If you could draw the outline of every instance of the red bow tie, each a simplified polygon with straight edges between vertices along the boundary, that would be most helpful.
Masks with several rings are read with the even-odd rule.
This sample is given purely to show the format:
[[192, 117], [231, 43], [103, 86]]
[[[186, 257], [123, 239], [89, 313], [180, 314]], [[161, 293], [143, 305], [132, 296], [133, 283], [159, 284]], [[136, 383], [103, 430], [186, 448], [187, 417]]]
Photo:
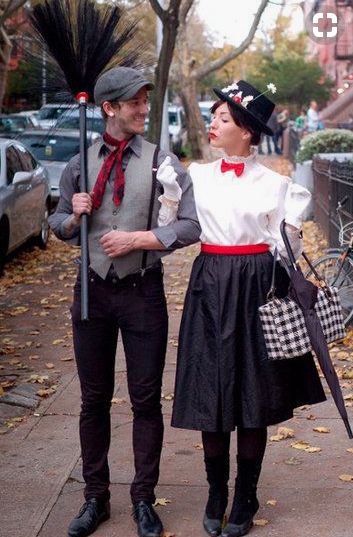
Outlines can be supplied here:
[[244, 170], [244, 163], [231, 163], [227, 162], [223, 159], [222, 158], [221, 167], [221, 172], [224, 173], [228, 171], [233, 170], [235, 173], [238, 178], [243, 172]]

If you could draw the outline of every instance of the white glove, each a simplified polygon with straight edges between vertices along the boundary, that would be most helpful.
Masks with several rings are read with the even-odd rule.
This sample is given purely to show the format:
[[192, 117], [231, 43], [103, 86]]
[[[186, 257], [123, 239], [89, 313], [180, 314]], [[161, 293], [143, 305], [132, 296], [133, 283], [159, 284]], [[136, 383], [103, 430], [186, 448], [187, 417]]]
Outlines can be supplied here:
[[159, 167], [156, 175], [157, 179], [162, 185], [164, 189], [164, 197], [171, 201], [178, 202], [181, 198], [182, 192], [181, 188], [176, 180], [177, 174], [171, 164], [171, 159], [168, 155]]
[[163, 195], [158, 198], [161, 202], [161, 206], [159, 210], [157, 223], [159, 227], [167, 226], [167, 225], [171, 224], [176, 221], [177, 214], [178, 208], [178, 204], [177, 202], [175, 206], [170, 206], [163, 203]]
[[287, 192], [285, 200], [285, 222], [299, 229], [301, 228], [302, 220], [302, 216], [310, 201], [311, 195], [309, 191], [305, 188], [298, 184], [294, 183], [290, 183]]

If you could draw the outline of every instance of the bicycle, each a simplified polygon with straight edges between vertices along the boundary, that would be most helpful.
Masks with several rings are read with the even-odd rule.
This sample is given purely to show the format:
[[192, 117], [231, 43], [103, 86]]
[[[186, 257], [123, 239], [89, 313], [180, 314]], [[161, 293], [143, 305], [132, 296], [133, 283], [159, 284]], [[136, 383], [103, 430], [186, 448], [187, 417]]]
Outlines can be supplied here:
[[[344, 322], [346, 326], [353, 323], [353, 220], [343, 225], [342, 211], [343, 205], [349, 200], [347, 195], [342, 200], [338, 202], [336, 209], [340, 227], [339, 234], [339, 239], [340, 247], [326, 250], [326, 254], [315, 260], [312, 264], [314, 268], [322, 279], [331, 287], [337, 287], [340, 298], [344, 317]], [[305, 276], [309, 278], [313, 275], [312, 268], [306, 271]]]

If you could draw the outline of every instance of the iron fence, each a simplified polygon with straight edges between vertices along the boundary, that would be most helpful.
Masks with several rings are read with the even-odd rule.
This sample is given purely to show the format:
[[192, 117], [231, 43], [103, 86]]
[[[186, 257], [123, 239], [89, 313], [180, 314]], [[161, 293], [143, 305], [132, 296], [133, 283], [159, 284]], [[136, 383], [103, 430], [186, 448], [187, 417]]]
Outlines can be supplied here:
[[313, 164], [314, 216], [329, 243], [329, 247], [334, 247], [339, 245], [338, 237], [339, 225], [336, 210], [338, 202], [347, 196], [347, 200], [341, 213], [345, 222], [353, 221], [353, 162], [349, 161], [339, 162], [337, 160], [331, 161], [318, 157], [314, 157]]

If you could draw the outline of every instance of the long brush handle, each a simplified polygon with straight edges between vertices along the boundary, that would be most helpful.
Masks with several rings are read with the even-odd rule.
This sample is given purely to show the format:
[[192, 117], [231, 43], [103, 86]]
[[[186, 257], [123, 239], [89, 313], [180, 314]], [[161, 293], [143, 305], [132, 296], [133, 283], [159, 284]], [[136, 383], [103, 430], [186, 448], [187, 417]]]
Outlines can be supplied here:
[[[88, 312], [89, 308], [88, 291], [88, 270], [89, 262], [88, 239], [88, 214], [83, 214], [81, 218], [80, 239], [81, 237], [81, 321], [89, 321], [89, 316]], [[82, 93], [77, 97], [79, 102], [80, 130], [80, 192], [87, 192], [87, 134], [86, 115], [88, 95]]]

